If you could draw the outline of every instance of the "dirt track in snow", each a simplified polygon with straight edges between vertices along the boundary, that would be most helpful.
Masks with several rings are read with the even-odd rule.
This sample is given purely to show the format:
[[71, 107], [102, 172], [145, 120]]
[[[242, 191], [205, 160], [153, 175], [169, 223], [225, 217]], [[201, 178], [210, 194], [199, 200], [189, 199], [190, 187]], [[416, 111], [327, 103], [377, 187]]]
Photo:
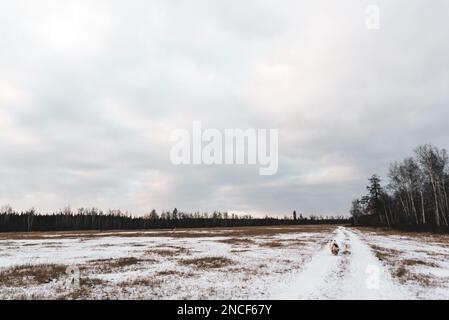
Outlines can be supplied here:
[[287, 299], [399, 299], [404, 299], [408, 297], [393, 280], [389, 271], [376, 257], [370, 247], [351, 229], [340, 227], [335, 232], [334, 240], [339, 244], [340, 252], [337, 256], [332, 255], [328, 246], [325, 246], [312, 256], [309, 263], [305, 265], [304, 269], [292, 278], [291, 285], [280, 289], [272, 298]]

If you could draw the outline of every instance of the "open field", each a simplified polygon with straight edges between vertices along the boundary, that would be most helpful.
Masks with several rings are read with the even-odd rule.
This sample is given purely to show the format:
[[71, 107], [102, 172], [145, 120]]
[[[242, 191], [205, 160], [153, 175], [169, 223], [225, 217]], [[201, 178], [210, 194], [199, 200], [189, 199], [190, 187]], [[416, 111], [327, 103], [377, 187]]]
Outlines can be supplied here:
[[[0, 234], [0, 299], [6, 299], [369, 299], [410, 299], [449, 298], [449, 261], [449, 237], [424, 234], [408, 234], [331, 226], [289, 226], [285, 227], [258, 227], [223, 229], [202, 229], [100, 232], [12, 233]], [[338, 256], [331, 255], [328, 245], [331, 240], [337, 240], [341, 249]]]

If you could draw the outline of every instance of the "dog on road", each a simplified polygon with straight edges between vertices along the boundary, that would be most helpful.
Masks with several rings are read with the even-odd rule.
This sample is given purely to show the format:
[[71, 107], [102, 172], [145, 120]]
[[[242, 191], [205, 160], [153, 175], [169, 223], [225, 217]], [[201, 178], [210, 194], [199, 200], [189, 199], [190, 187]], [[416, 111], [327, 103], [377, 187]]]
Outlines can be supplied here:
[[331, 246], [330, 244], [331, 253], [336, 256], [337, 255], [339, 254], [340, 249], [336, 241], [334, 241], [336, 240], [332, 241]]

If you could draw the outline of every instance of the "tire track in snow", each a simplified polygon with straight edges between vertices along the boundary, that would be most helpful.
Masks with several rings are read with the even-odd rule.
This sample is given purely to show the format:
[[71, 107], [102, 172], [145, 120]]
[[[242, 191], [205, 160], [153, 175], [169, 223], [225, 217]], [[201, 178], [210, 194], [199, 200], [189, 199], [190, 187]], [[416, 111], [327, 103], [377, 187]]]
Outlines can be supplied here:
[[377, 259], [368, 244], [364, 242], [356, 232], [346, 228], [342, 228], [344, 233], [348, 235], [351, 251], [349, 269], [347, 275], [342, 283], [342, 295], [335, 298], [344, 299], [374, 300], [385, 299], [393, 300], [396, 299], [405, 299], [410, 298], [409, 294], [405, 291], [393, 280], [391, 275], [387, 268]]
[[343, 227], [338, 227], [334, 237], [341, 249], [339, 256], [332, 256], [327, 244], [313, 256], [311, 260], [300, 273], [294, 275], [288, 285], [278, 290], [271, 298], [276, 299], [358, 299], [362, 300], [369, 299], [406, 299], [407, 295], [393, 280], [387, 268], [376, 258], [368, 245], [353, 231]]
[[[327, 242], [316, 254], [312, 256], [311, 260], [300, 273], [293, 276], [289, 283], [289, 285], [278, 289], [272, 297], [274, 299], [317, 299], [325, 293], [328, 286], [328, 282], [336, 276], [340, 272], [342, 272], [339, 267], [343, 258], [341, 255], [337, 256], [333, 256], [330, 252], [328, 244]], [[333, 238], [341, 245], [344, 241], [345, 236], [342, 229], [338, 228]]]

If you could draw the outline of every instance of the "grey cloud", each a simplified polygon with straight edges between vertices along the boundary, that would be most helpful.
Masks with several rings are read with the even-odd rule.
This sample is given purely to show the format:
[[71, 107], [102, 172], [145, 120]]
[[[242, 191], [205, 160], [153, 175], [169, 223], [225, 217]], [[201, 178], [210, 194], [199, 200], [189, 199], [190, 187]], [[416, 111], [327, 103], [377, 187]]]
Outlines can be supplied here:
[[[281, 3], [273, 0], [234, 2], [192, 1], [135, 1], [131, 4], [115, 1], [80, 1], [75, 3], [48, 0], [36, 2], [30, 1], [0, 2], [0, 124], [4, 130], [0, 137], [0, 203], [10, 203], [21, 210], [31, 206], [44, 210], [53, 210], [65, 205], [115, 207], [141, 214], [154, 207], [160, 210], [174, 207], [194, 211], [226, 210], [244, 212], [285, 214], [295, 209], [307, 213], [340, 214], [346, 212], [352, 198], [364, 191], [365, 179], [375, 171], [384, 176], [389, 162], [407, 156], [418, 143], [432, 142], [442, 147], [449, 147], [447, 122], [449, 97], [447, 1], [401, 0], [391, 2], [375, 1], [381, 8], [381, 30], [369, 31], [364, 28], [366, 6], [374, 1], [288, 1]], [[169, 163], [170, 131], [179, 127], [190, 128], [192, 121], [199, 119], [208, 128], [280, 128], [280, 160], [278, 175], [260, 178], [255, 166], [177, 167]]]

